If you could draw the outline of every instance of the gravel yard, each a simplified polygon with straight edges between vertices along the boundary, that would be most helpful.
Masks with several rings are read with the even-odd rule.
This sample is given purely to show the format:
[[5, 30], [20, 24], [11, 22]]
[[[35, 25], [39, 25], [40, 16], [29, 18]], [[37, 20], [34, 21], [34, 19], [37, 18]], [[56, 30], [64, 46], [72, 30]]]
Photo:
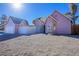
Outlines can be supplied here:
[[0, 56], [77, 56], [78, 55], [79, 57], [79, 36], [77, 35], [66, 36], [58, 35], [51, 35], [47, 34], [49, 35], [41, 34], [35, 34], [37, 35], [24, 36], [26, 35], [21, 36], [11, 39], [3, 41], [0, 42]]

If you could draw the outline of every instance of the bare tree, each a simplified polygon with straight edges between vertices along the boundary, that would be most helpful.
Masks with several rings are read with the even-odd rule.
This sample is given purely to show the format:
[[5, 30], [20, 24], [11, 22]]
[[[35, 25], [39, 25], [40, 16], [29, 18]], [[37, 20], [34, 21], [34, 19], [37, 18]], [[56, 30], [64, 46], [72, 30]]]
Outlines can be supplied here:
[[69, 3], [70, 11], [71, 12], [68, 12], [64, 15], [69, 16], [67, 15], [71, 16], [72, 22], [74, 25], [75, 23], [75, 22], [79, 16], [77, 16], [75, 15], [77, 11], [78, 7], [77, 9], [78, 6], [74, 3]]

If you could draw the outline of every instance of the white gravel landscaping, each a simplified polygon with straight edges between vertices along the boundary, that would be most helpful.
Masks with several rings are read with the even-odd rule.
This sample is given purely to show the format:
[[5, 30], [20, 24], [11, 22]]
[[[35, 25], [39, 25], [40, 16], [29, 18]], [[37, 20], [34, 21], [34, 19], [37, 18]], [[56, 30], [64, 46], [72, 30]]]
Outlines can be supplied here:
[[41, 34], [35, 34], [37, 35], [25, 36], [20, 36], [9, 40], [3, 41], [0, 42], [0, 55], [3, 56], [75, 56], [79, 55], [79, 38], [74, 36], [74, 35], [71, 37], [59, 35], [51, 35], [47, 34], [49, 35]]

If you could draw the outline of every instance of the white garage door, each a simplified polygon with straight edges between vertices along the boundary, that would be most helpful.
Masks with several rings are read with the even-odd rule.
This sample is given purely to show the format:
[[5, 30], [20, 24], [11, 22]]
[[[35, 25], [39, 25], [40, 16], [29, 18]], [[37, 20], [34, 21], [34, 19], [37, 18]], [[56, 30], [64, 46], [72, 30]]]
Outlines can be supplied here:
[[15, 27], [9, 27], [11, 26], [7, 27], [6, 27], [4, 31], [6, 32], [4, 33], [8, 33], [13, 34], [15, 33]]
[[32, 34], [36, 33], [36, 27], [32, 27], [26, 26], [28, 27], [19, 27], [19, 34]]
[[27, 32], [26, 27], [19, 27], [18, 33], [19, 32], [21, 34], [27, 34]]

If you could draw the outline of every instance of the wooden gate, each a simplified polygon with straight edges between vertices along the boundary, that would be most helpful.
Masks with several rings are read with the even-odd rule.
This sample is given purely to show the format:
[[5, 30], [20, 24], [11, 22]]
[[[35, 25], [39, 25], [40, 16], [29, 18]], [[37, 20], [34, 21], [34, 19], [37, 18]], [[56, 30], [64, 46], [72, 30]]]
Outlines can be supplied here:
[[78, 35], [79, 33], [79, 25], [72, 25], [71, 29], [72, 27], [72, 34]]

